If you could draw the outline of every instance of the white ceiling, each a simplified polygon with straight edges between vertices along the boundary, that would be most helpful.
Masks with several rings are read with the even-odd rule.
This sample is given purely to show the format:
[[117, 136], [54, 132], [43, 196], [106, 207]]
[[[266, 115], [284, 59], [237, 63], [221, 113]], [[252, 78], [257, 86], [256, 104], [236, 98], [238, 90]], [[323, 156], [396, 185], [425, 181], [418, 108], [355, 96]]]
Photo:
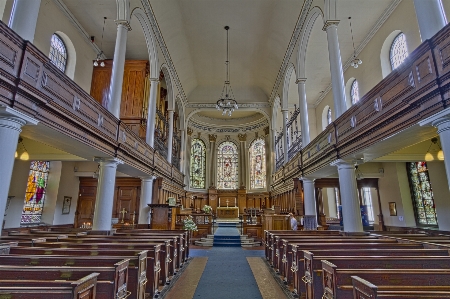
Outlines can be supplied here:
[[[214, 102], [220, 95], [225, 78], [226, 40], [226, 32], [223, 27], [229, 24], [230, 46], [230, 78], [235, 97], [240, 102], [261, 102], [268, 101], [284, 56], [300, 13], [303, 4], [302, 0], [217, 0], [213, 1], [201, 0], [148, 0], [151, 5], [181, 82], [189, 102]], [[338, 30], [341, 53], [344, 63], [353, 53], [348, 19], [351, 15], [356, 47], [360, 44], [386, 8], [394, 0], [339, 0], [337, 13], [341, 21]], [[107, 17], [102, 49], [108, 58], [113, 58], [116, 30], [116, 26], [113, 21], [116, 17], [116, 2], [111, 0], [62, 0], [90, 35], [94, 35], [99, 46], [101, 42], [103, 17]], [[314, 26], [307, 51], [306, 71], [307, 75], [307, 97], [309, 103], [314, 103], [320, 94], [330, 83], [330, 76], [326, 35], [322, 28], [322, 20], [319, 18]], [[129, 32], [127, 44], [127, 59], [147, 59], [148, 55], [142, 30], [136, 19], [131, 19], [131, 26], [133, 30]], [[131, 8], [141, 6], [141, 0], [131, 0]], [[296, 93], [296, 87], [290, 87], [290, 94]], [[290, 102], [298, 101], [298, 97], [290, 97]]]

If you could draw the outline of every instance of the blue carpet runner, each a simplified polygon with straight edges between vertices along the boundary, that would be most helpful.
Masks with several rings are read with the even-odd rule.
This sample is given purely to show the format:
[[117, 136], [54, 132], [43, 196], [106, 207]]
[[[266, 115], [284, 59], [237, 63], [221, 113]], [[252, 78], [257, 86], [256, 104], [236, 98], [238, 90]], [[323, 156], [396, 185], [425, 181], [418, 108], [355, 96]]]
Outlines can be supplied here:
[[238, 230], [236, 227], [236, 223], [218, 223], [218, 227], [214, 235], [214, 239], [213, 246], [218, 247], [239, 247], [241, 246], [240, 235]]
[[262, 299], [258, 286], [248, 263], [245, 257], [264, 257], [264, 250], [245, 250], [241, 248], [231, 247], [214, 247], [210, 250], [198, 249], [190, 249], [190, 257], [203, 256], [207, 256], [208, 260], [205, 268], [197, 287], [193, 298], [206, 299], [236, 299], [240, 298], [251, 299]]

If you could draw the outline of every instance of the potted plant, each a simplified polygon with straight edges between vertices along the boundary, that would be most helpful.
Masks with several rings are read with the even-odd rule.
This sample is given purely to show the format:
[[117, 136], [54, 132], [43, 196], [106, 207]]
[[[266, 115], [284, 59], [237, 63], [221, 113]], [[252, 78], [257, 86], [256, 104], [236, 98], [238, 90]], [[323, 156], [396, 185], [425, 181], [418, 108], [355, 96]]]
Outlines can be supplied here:
[[212, 210], [212, 207], [208, 205], [204, 205], [204, 207], [202, 209], [203, 212], [207, 214], [211, 214]]
[[196, 224], [194, 221], [192, 216], [191, 215], [187, 215], [189, 216], [183, 220], [183, 229], [188, 231], [189, 233], [189, 238], [191, 241], [192, 237], [192, 232], [194, 231], [198, 231], [198, 229]]

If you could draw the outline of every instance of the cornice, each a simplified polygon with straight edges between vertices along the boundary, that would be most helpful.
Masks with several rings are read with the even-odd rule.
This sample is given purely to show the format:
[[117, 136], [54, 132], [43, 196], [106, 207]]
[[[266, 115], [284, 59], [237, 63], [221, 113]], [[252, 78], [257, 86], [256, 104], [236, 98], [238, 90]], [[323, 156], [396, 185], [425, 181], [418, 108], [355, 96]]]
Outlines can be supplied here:
[[[387, 7], [383, 13], [369, 32], [358, 47], [356, 48], [355, 53], [357, 57], [367, 45], [370, 41], [393, 12], [401, 2], [403, 0], [392, 0], [391, 4]], [[332, 89], [331, 82], [326, 88], [323, 93], [322, 92], [314, 105], [315, 109]], [[353, 54], [348, 59], [343, 65], [343, 72], [345, 72], [350, 66], [353, 59]]]
[[[256, 103], [248, 103], [238, 104], [238, 108], [270, 108], [271, 106], [271, 104], [266, 102], [260, 102]], [[216, 109], [216, 104], [212, 103], [188, 103], [187, 105], [186, 103], [186, 108], [211, 108]]]
[[214, 124], [205, 123], [192, 119], [189, 120], [188, 125], [190, 128], [194, 128], [196, 130], [211, 133], [236, 133], [236, 134], [249, 132], [253, 132], [261, 130], [269, 125], [268, 121], [264, 117], [264, 119], [245, 125], [237, 126], [213, 125]]
[[302, 29], [305, 23], [306, 18], [312, 5], [313, 0], [305, 0], [303, 6], [296, 24], [286, 51], [281, 65], [274, 85], [269, 100], [272, 105], [280, 85], [284, 78], [285, 71], [289, 65], [292, 54], [295, 48]]
[[[244, 117], [236, 118], [232, 118], [232, 121], [235, 122], [243, 123], [250, 120], [252, 121], [256, 121], [265, 116], [259, 113], [254, 115]], [[195, 119], [196, 119], [200, 121], [204, 120], [220, 122], [221, 121], [230, 121], [230, 119], [226, 118], [228, 119], [210, 117], [197, 114], [195, 115]]]
[[101, 50], [95, 43], [91, 41], [90, 36], [84, 28], [75, 17], [64, 3], [63, 0], [53, 0], [53, 1], [56, 5], [64, 14], [78, 31], [87, 44], [91, 46], [94, 51], [98, 54], [100, 54], [101, 59], [106, 59], [107, 57], [103, 54]]
[[141, 0], [141, 3], [146, 14], [149, 20], [149, 22], [160, 48], [162, 54], [167, 65], [167, 67], [171, 75], [171, 78], [178, 91], [178, 96], [184, 105], [186, 104], [187, 98], [178, 75], [176, 69], [172, 60], [169, 52], [158, 24], [151, 5], [149, 0]]

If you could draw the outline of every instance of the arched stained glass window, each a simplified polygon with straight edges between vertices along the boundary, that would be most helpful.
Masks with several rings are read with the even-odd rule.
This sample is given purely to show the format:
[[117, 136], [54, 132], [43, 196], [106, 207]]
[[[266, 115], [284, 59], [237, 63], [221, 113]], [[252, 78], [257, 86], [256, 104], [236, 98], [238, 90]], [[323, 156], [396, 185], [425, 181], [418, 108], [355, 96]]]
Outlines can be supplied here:
[[417, 225], [438, 225], [437, 220], [432, 189], [426, 162], [412, 162], [410, 163], [406, 163], [411, 193]]
[[45, 197], [49, 171], [50, 162], [46, 161], [32, 161], [31, 164], [28, 179], [26, 190], [25, 199], [21, 220], [21, 224], [31, 224], [40, 223], [43, 210]]
[[205, 145], [203, 141], [199, 139], [193, 139], [191, 147], [190, 168], [190, 187], [197, 189], [204, 189], [205, 187], [206, 161], [206, 149]]
[[352, 102], [352, 104], [354, 104], [359, 101], [360, 97], [359, 96], [359, 89], [357, 80], [355, 79], [352, 84], [351, 87], [350, 94]]
[[53, 34], [51, 40], [50, 52], [49, 57], [51, 62], [59, 69], [63, 72], [65, 72], [67, 59], [67, 50], [65, 45], [63, 41], [57, 34]]
[[251, 145], [249, 150], [250, 162], [250, 179], [251, 189], [258, 189], [266, 187], [266, 175], [265, 142], [263, 139], [258, 139], [253, 141]]
[[327, 115], [327, 121], [328, 125], [331, 124], [332, 120], [332, 113], [331, 108], [328, 108]]
[[233, 143], [229, 141], [225, 141], [220, 144], [218, 148], [217, 173], [217, 184], [219, 189], [238, 189], [238, 151], [237, 146]]
[[406, 58], [407, 58], [408, 54], [405, 35], [401, 33], [396, 36], [396, 37], [392, 43], [390, 50], [390, 61], [392, 69], [393, 70], [403, 63]]

